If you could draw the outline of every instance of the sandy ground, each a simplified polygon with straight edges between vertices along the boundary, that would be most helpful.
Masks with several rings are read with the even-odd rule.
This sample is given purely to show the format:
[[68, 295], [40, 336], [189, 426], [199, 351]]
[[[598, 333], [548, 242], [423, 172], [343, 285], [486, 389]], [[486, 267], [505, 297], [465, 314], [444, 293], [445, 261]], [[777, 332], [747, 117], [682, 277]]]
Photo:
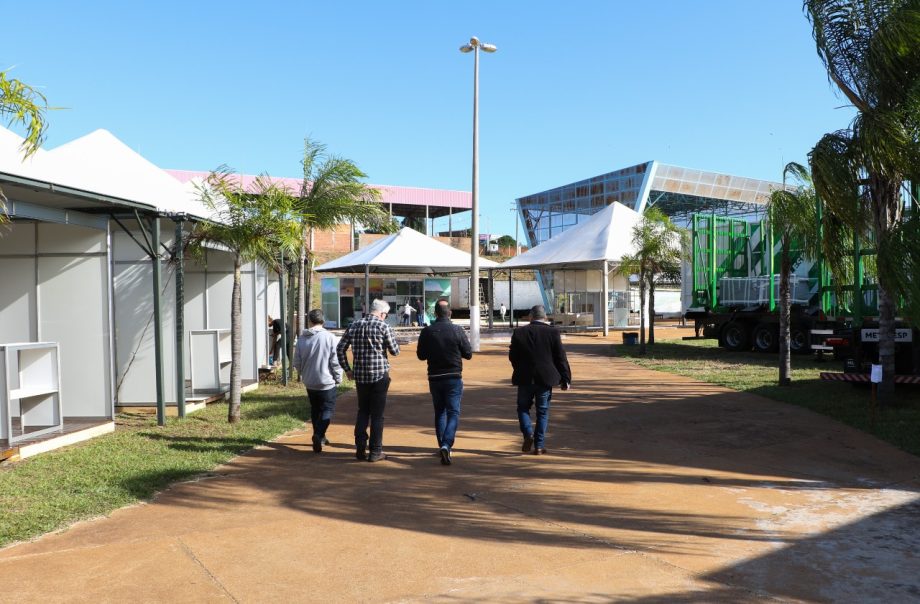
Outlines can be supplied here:
[[354, 460], [351, 431], [356, 401], [352, 392], [341, 398], [326, 452], [312, 453], [308, 432], [296, 431], [233, 461], [206, 478], [174, 486], [148, 504], [128, 508], [35, 541], [0, 550], [1, 599], [11, 602], [108, 601], [365, 602], [746, 602], [775, 601], [920, 602], [919, 459], [808, 411], [679, 377], [643, 370], [612, 356], [611, 337], [567, 337], [576, 388], [554, 394], [546, 456], [522, 455], [504, 343], [491, 343], [466, 366], [462, 419], [452, 467], [438, 464], [424, 369], [410, 344], [395, 362], [385, 437], [386, 461], [373, 464]]

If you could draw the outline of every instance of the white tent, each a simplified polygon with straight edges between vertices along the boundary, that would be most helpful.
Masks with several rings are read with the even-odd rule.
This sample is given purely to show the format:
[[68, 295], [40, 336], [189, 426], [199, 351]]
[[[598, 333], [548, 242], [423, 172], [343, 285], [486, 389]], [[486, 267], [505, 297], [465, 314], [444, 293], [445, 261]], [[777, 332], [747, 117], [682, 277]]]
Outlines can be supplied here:
[[520, 268], [541, 269], [559, 269], [597, 267], [604, 261], [615, 263], [636, 250], [632, 243], [634, 226], [642, 220], [640, 214], [620, 203], [615, 202], [583, 222], [570, 228], [529, 250], [501, 264], [502, 269]]
[[173, 213], [184, 213], [200, 218], [209, 218], [212, 214], [197, 198], [194, 191], [136, 152], [106, 130], [101, 129], [47, 151], [40, 159], [39, 169], [43, 180], [123, 199], [152, 205], [162, 212]]
[[[501, 264], [501, 269], [600, 269], [602, 276], [602, 305], [606, 307], [610, 289], [608, 279], [610, 265], [619, 263], [624, 257], [634, 252], [635, 248], [632, 243], [634, 227], [641, 221], [641, 214], [619, 203], [615, 202], [583, 222], [536, 246], [528, 251]], [[604, 335], [609, 333], [609, 312], [602, 312]]]
[[[466, 271], [470, 270], [471, 255], [434, 239], [405, 226], [400, 231], [344, 256], [326, 263], [316, 268], [316, 272], [407, 273], [437, 274]], [[480, 269], [492, 269], [500, 266], [493, 261], [480, 257], [479, 264]]]

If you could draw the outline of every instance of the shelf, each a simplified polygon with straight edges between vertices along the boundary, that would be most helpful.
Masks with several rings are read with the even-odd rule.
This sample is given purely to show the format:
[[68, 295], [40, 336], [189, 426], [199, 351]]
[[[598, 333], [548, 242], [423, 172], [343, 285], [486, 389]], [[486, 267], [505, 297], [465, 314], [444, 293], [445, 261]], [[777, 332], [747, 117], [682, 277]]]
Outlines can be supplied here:
[[11, 390], [9, 392], [9, 399], [21, 399], [52, 394], [56, 394], [58, 392], [58, 388], [53, 385], [49, 385], [45, 386], [32, 386]]

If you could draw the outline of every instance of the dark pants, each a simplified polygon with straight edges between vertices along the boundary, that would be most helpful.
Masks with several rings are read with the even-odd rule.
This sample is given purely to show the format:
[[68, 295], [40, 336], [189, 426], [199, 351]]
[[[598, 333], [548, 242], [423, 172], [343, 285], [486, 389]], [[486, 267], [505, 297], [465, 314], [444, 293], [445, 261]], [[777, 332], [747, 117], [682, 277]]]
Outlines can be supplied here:
[[411, 313], [409, 314], [403, 314], [403, 318], [402, 325], [405, 326], [410, 326], [411, 324]]
[[337, 397], [337, 386], [326, 390], [319, 390], [307, 389], [308, 396], [310, 403], [311, 422], [313, 427], [314, 436], [321, 438], [325, 436], [328, 427], [334, 414]]
[[[544, 448], [545, 436], [548, 425], [549, 410], [552, 392], [552, 387], [535, 384], [518, 385], [517, 402], [517, 407], [520, 429], [525, 437], [532, 436], [534, 440], [534, 446], [538, 449]], [[530, 408], [536, 406], [536, 427], [531, 426]]]
[[382, 441], [384, 425], [384, 414], [388, 389], [391, 381], [387, 373], [381, 380], [367, 384], [356, 384], [358, 403], [358, 408], [354, 432], [356, 449], [363, 450], [368, 446], [368, 425], [370, 422], [370, 433], [369, 448], [371, 453], [378, 453], [382, 451]]
[[463, 388], [462, 378], [457, 377], [429, 380], [429, 386], [434, 407], [435, 428], [439, 447], [452, 448], [454, 443], [459, 421]]

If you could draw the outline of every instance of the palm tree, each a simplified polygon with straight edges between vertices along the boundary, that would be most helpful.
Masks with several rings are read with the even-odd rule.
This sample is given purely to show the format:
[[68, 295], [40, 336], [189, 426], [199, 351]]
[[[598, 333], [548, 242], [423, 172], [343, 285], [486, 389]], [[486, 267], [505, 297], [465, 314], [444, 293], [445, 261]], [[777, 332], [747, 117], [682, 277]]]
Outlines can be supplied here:
[[[43, 143], [47, 127], [45, 112], [49, 109], [45, 96], [30, 86], [19, 81], [8, 77], [6, 72], [0, 71], [0, 118], [5, 118], [8, 125], [20, 125], [24, 127], [26, 133], [21, 148], [25, 159], [35, 153]], [[0, 222], [6, 221], [5, 207], [6, 198], [0, 188]]]
[[280, 250], [290, 253], [297, 249], [301, 232], [296, 211], [296, 198], [265, 176], [259, 176], [251, 190], [246, 191], [228, 168], [223, 167], [209, 174], [204, 186], [199, 187], [200, 198], [213, 213], [212, 221], [199, 223], [190, 237], [190, 246], [200, 252], [206, 243], [217, 244], [232, 254], [234, 261], [234, 276], [231, 301], [231, 329], [232, 357], [230, 377], [230, 401], [228, 421], [233, 424], [240, 420], [242, 331], [241, 308], [241, 272], [243, 263], [257, 261], [277, 270], [277, 255]]
[[[304, 141], [302, 187], [295, 205], [296, 211], [301, 215], [302, 242], [300, 249], [298, 308], [299, 317], [303, 317], [313, 293], [312, 251], [309, 244], [311, 232], [315, 229], [329, 229], [346, 222], [378, 226], [385, 225], [389, 220], [388, 214], [378, 202], [379, 192], [360, 181], [367, 176], [350, 160], [327, 154], [326, 146], [307, 137]], [[310, 263], [309, 273], [304, 269]]]
[[[854, 233], [868, 235], [876, 244], [878, 265], [879, 361], [883, 368], [883, 380], [879, 390], [880, 402], [889, 402], [893, 396], [895, 364], [895, 303], [900, 293], [897, 280], [892, 278], [898, 259], [892, 251], [893, 236], [903, 218], [902, 192], [905, 180], [916, 173], [920, 158], [920, 0], [805, 0], [804, 9], [812, 25], [818, 54], [826, 68], [830, 79], [858, 113], [848, 128], [824, 135], [809, 155], [816, 192], [835, 221]], [[826, 255], [832, 269], [842, 252], [825, 246]]]
[[673, 280], [674, 275], [679, 275], [681, 256], [682, 233], [660, 209], [650, 207], [643, 215], [641, 220], [633, 229], [633, 245], [637, 251], [621, 260], [618, 270], [623, 275], [638, 275], [640, 298], [640, 343], [639, 354], [646, 354], [646, 322], [645, 315], [646, 301], [648, 298], [649, 330], [648, 344], [654, 344], [654, 295], [656, 284], [664, 280]]
[[[806, 257], [817, 258], [819, 247], [817, 201], [812, 183], [811, 175], [805, 167], [795, 162], [790, 162], [784, 167], [783, 177], [784, 189], [772, 191], [767, 211], [770, 227], [778, 236], [780, 244], [780, 285], [779, 298], [780, 302], [779, 325], [779, 385], [791, 385], [791, 317], [792, 295], [790, 284], [792, 269], [792, 245], [796, 245], [799, 252]], [[784, 187], [789, 177], [798, 184], [795, 188]], [[773, 282], [768, 285], [773, 288]]]

